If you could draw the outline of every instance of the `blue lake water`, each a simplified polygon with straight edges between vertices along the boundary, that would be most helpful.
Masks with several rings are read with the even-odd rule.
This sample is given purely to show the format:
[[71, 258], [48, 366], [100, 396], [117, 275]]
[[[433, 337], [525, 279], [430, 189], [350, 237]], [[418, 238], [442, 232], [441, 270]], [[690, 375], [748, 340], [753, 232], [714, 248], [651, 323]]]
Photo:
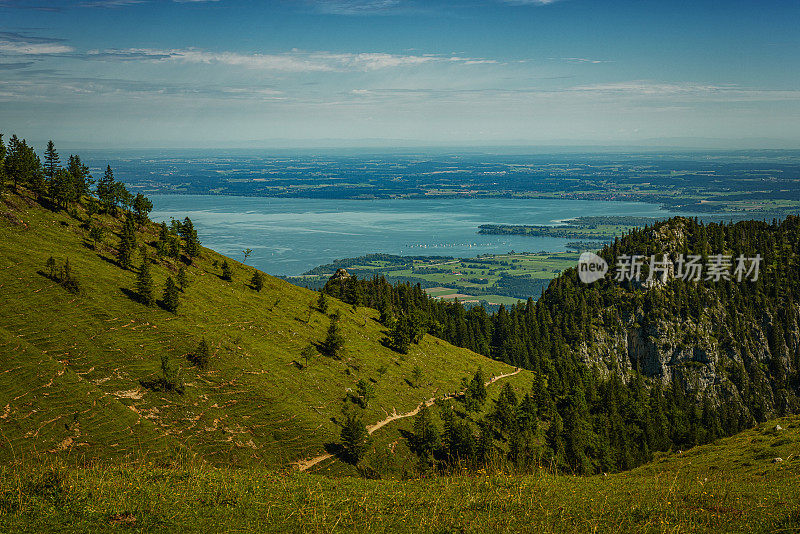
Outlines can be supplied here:
[[666, 217], [673, 215], [657, 205], [633, 202], [521, 199], [468, 199], [348, 200], [179, 195], [153, 195], [154, 210], [150, 217], [158, 222], [190, 216], [204, 245], [241, 261], [243, 249], [250, 248], [253, 252], [247, 263], [271, 274], [295, 275], [335, 259], [378, 253], [470, 257], [485, 253], [564, 251], [567, 239], [485, 235], [477, 234], [480, 224], [554, 224], [563, 219], [579, 216], [616, 215]]

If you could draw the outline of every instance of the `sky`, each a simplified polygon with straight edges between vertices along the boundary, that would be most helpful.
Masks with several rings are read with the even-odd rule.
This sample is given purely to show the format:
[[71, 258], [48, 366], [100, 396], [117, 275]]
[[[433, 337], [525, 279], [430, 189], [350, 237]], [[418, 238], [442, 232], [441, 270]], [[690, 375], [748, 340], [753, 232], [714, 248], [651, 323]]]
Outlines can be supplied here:
[[796, 0], [263, 0], [0, 0], [0, 131], [41, 143], [52, 138], [58, 146], [151, 148], [311, 146], [638, 145], [800, 148], [800, 3]]

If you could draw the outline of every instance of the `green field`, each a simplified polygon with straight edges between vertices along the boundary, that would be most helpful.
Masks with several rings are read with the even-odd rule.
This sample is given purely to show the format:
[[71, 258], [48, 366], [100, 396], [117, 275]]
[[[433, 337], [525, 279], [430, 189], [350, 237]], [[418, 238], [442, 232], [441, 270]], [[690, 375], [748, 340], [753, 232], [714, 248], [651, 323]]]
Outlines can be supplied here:
[[693, 449], [659, 457], [650, 464], [625, 473], [584, 477], [550, 474], [546, 469], [528, 476], [502, 472], [485, 472], [428, 478], [372, 480], [350, 477], [332, 478], [302, 473], [288, 473], [256, 467], [237, 469], [214, 467], [184, 459], [164, 468], [145, 464], [118, 466], [101, 465], [83, 469], [43, 465], [3, 467], [0, 479], [0, 530], [11, 532], [66, 532], [134, 530], [168, 532], [670, 532], [797, 532], [800, 528], [800, 419], [794, 417], [770, 422], [741, 434]]
[[431, 296], [450, 299], [457, 298], [462, 302], [514, 305], [518, 300], [525, 300], [529, 297], [537, 298], [548, 282], [564, 270], [575, 265], [579, 254], [575, 252], [551, 253], [512, 253], [495, 255], [487, 254], [472, 258], [430, 258], [390, 256], [391, 262], [380, 256], [371, 255], [340, 260], [332, 264], [318, 267], [301, 277], [291, 277], [287, 279], [300, 285], [323, 285], [338, 267], [344, 267], [351, 273], [361, 278], [381, 275], [391, 282], [403, 282], [420, 283]]

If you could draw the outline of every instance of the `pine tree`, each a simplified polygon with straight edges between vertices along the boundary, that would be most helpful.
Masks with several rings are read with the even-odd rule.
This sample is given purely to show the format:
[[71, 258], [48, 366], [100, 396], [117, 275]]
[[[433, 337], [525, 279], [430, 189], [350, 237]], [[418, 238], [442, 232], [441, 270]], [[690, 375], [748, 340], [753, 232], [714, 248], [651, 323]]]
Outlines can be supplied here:
[[345, 340], [341, 332], [341, 328], [339, 324], [340, 320], [340, 315], [338, 311], [331, 316], [331, 321], [325, 339], [322, 344], [323, 352], [330, 357], [337, 359], [341, 359], [345, 344]]
[[184, 389], [184, 385], [180, 377], [180, 368], [174, 364], [165, 352], [161, 357], [161, 366], [162, 376], [161, 385], [165, 391], [173, 391], [179, 393], [183, 393]]
[[370, 441], [370, 436], [368, 432], [361, 416], [349, 410], [345, 415], [345, 421], [340, 434], [343, 460], [355, 465], [362, 459], [368, 448]]
[[93, 248], [97, 249], [97, 245], [103, 241], [104, 237], [104, 231], [102, 227], [98, 226], [91, 226], [88, 235], [89, 239], [93, 241]]
[[263, 275], [259, 270], [255, 270], [251, 279], [250, 283], [253, 288], [254, 289], [259, 292], [262, 290], [264, 283], [264, 279]]
[[78, 294], [80, 291], [80, 286], [78, 281], [73, 272], [69, 259], [66, 259], [63, 267], [58, 277], [58, 281], [63, 288], [73, 294]]
[[152, 276], [150, 270], [150, 263], [148, 258], [143, 258], [136, 280], [136, 289], [140, 302], [149, 307], [155, 306], [154, 286]]
[[313, 357], [317, 355], [317, 350], [313, 344], [309, 343], [301, 352], [301, 357], [303, 357], [305, 361], [305, 366], [308, 367], [310, 361]]
[[64, 209], [68, 207], [70, 201], [74, 200], [75, 194], [74, 181], [68, 171], [64, 169], [58, 169], [50, 181], [48, 194], [53, 201], [59, 208]]
[[20, 184], [26, 185], [40, 197], [45, 193], [44, 175], [41, 166], [41, 162], [32, 147], [28, 146], [25, 140], [19, 140], [16, 135], [12, 135], [8, 145], [4, 162], [5, 174], [13, 181], [14, 189], [17, 190]]
[[391, 327], [394, 319], [393, 315], [393, 311], [391, 303], [387, 295], [384, 295], [379, 302], [378, 309], [380, 315], [379, 322], [385, 326]]
[[178, 270], [176, 277], [176, 280], [179, 286], [182, 293], [188, 285], [188, 280], [186, 272], [182, 265]]
[[153, 208], [153, 204], [147, 197], [140, 193], [138, 193], [133, 202], [133, 207], [138, 224], [142, 225], [148, 220], [148, 216]]
[[91, 176], [89, 168], [83, 164], [78, 155], [71, 155], [68, 163], [67, 170], [72, 180], [71, 192], [75, 195], [69, 200], [78, 201], [84, 196], [90, 196], [90, 185], [94, 183]]
[[366, 408], [369, 402], [369, 401], [373, 399], [375, 394], [374, 387], [370, 382], [364, 379], [360, 379], [356, 386], [356, 394], [357, 402], [363, 410]]
[[55, 148], [53, 141], [49, 140], [45, 152], [45, 161], [43, 167], [44, 174], [48, 181], [52, 181], [60, 167], [60, 158]]
[[136, 240], [135, 225], [132, 218], [129, 214], [126, 218], [123, 225], [120, 238], [120, 244], [118, 250], [118, 258], [121, 266], [126, 269], [131, 268], [133, 255], [136, 249]]
[[200, 256], [200, 243], [198, 239], [196, 230], [195, 230], [192, 222], [189, 217], [185, 217], [183, 223], [178, 225], [178, 233], [184, 240], [184, 250], [190, 261], [194, 258]]
[[56, 261], [51, 255], [46, 262], [45, 267], [47, 271], [48, 278], [55, 280], [56, 276]]
[[419, 388], [423, 377], [422, 369], [417, 365], [415, 365], [412, 371], [411, 380], [411, 385], [415, 388]]
[[200, 342], [194, 354], [191, 354], [189, 358], [191, 362], [201, 369], [205, 369], [208, 365], [210, 360], [210, 353], [209, 348], [204, 337]]
[[232, 281], [232, 272], [227, 260], [223, 260], [222, 267], [221, 265], [222, 273], [222, 279], [226, 281]]
[[179, 290], [172, 277], [168, 277], [165, 283], [163, 291], [162, 300], [164, 309], [173, 313], [176, 313], [179, 305]]
[[440, 435], [434, 423], [429, 408], [424, 405], [415, 417], [413, 427], [413, 433], [409, 440], [409, 447], [417, 456], [422, 466], [426, 468], [432, 465], [434, 455], [439, 447], [440, 441]]
[[412, 341], [411, 332], [411, 326], [407, 315], [402, 315], [399, 319], [395, 321], [389, 333], [389, 345], [396, 351], [402, 354], [407, 354], [409, 350]]
[[116, 208], [117, 201], [116, 196], [114, 174], [109, 164], [102, 178], [98, 181], [96, 191], [99, 200], [102, 205], [105, 212], [110, 213], [114, 213]]
[[317, 307], [322, 314], [327, 314], [329, 306], [327, 297], [324, 291], [320, 291], [317, 303]]
[[468, 411], [479, 411], [486, 399], [487, 394], [485, 384], [485, 379], [482, 368], [479, 367], [469, 384], [465, 394], [465, 406]]

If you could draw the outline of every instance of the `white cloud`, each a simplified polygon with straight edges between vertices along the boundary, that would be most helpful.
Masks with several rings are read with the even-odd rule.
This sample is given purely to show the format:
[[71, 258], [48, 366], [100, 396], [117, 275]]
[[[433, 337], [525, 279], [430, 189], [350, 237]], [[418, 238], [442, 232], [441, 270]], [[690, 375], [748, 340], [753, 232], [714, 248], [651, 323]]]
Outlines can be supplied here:
[[491, 64], [498, 62], [490, 59], [431, 55], [405, 55], [371, 52], [357, 53], [304, 52], [296, 51], [274, 54], [244, 54], [236, 52], [216, 52], [197, 49], [114, 49], [103, 51], [91, 51], [85, 56], [90, 59], [107, 60], [121, 60], [170, 61], [194, 64], [216, 64], [243, 67], [249, 69], [293, 72], [371, 71], [390, 68], [416, 66], [439, 62], [459, 63], [464, 65]]
[[58, 43], [46, 42], [35, 42], [13, 41], [0, 40], [0, 52], [18, 55], [44, 55], [69, 53], [75, 50], [72, 47]]
[[499, 0], [502, 2], [507, 4], [516, 5], [546, 5], [554, 3], [560, 0]]
[[582, 63], [598, 64], [607, 63], [611, 63], [610, 61], [587, 58], [575, 57], [563, 57], [562, 60], [571, 62]]
[[343, 15], [357, 15], [381, 13], [399, 6], [401, 2], [400, 0], [312, 0], [318, 10], [324, 13]]
[[800, 90], [775, 90], [743, 87], [733, 84], [708, 84], [693, 82], [667, 83], [640, 80], [623, 82], [593, 84], [573, 87], [567, 90], [573, 92], [618, 98], [661, 98], [675, 100], [698, 100], [728, 102], [741, 101], [771, 101], [800, 100]]

